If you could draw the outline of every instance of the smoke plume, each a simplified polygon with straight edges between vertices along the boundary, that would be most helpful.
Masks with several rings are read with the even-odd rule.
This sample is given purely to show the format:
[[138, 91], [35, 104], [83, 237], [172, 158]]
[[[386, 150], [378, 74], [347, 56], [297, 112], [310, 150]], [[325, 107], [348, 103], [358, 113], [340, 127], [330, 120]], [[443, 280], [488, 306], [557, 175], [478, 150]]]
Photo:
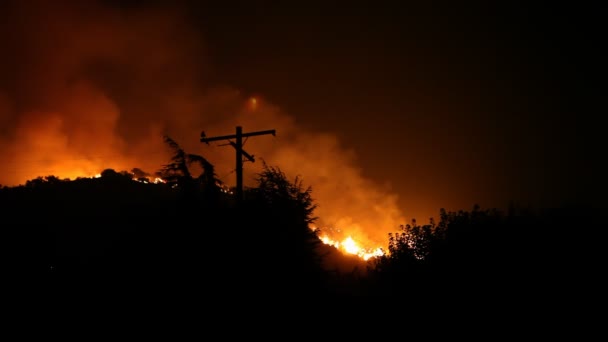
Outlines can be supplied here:
[[363, 177], [354, 152], [344, 148], [333, 134], [307, 131], [298, 127], [293, 118], [262, 98], [255, 98], [229, 87], [216, 87], [205, 79], [208, 67], [203, 37], [190, 27], [187, 18], [178, 6], [156, 5], [117, 8], [100, 2], [58, 1], [9, 1], [2, 4], [0, 19], [0, 76], [0, 185], [16, 185], [39, 176], [54, 175], [64, 179], [94, 175], [107, 168], [130, 170], [136, 167], [152, 173], [168, 161], [168, 152], [161, 135], [168, 134], [187, 151], [203, 155], [215, 165], [218, 176], [228, 184], [234, 184], [235, 153], [233, 147], [201, 144], [199, 137], [203, 129], [208, 136], [233, 134], [237, 125], [248, 131], [276, 129], [277, 136], [256, 136], [246, 141], [243, 149], [256, 157], [256, 163], [245, 163], [245, 184], [250, 186], [264, 159], [269, 165], [277, 166], [292, 178], [298, 176], [313, 189], [313, 196], [317, 204], [318, 225], [333, 227], [336, 234], [350, 235], [368, 247], [385, 246], [387, 238], [386, 233], [394, 230], [402, 223], [396, 195]]

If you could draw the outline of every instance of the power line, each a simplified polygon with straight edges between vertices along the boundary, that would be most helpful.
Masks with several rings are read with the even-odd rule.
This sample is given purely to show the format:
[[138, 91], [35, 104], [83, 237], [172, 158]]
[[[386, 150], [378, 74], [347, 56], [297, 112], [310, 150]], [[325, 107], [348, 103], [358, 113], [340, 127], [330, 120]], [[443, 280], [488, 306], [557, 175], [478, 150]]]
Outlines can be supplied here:
[[[241, 126], [236, 126], [236, 134], [212, 137], [206, 137], [205, 132], [201, 132], [201, 136], [200, 141], [208, 144], [210, 141], [228, 140], [230, 145], [234, 147], [236, 151], [236, 189], [237, 201], [241, 203], [243, 196], [243, 157], [246, 157], [249, 161], [254, 162], [253, 156], [243, 150], [243, 138], [247, 141], [249, 137], [255, 136], [273, 134], [271, 135], [276, 136], [276, 130], [271, 130], [243, 133]], [[236, 138], [236, 142], [232, 142], [230, 139]]]

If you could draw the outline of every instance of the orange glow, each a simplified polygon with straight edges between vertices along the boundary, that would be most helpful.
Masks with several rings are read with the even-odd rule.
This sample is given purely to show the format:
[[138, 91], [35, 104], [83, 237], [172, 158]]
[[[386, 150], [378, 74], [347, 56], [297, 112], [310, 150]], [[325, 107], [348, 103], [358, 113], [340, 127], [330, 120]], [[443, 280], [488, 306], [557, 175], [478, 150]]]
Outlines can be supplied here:
[[[13, 54], [10, 60], [24, 60], [28, 63], [0, 63], [0, 74], [6, 75], [8, 89], [0, 88], [0, 184], [4, 186], [18, 185], [41, 176], [55, 176], [61, 179], [75, 179], [79, 177], [101, 177], [100, 171], [107, 169], [156, 171], [170, 159], [171, 153], [162, 139], [163, 134], [171, 135], [188, 153], [200, 154], [212, 163], [222, 183], [221, 191], [230, 195], [235, 181], [234, 154], [231, 147], [219, 147], [227, 142], [204, 144], [197, 139], [203, 130], [210, 136], [229, 134], [239, 125], [247, 131], [275, 129], [278, 136], [247, 140], [245, 148], [257, 160], [244, 166], [244, 186], [255, 186], [254, 180], [264, 161], [283, 170], [290, 179], [301, 176], [305, 186], [313, 186], [312, 196], [319, 205], [315, 212], [321, 227], [341, 227], [341, 231], [322, 230], [328, 243], [338, 246], [345, 253], [367, 258], [379, 254], [377, 246], [384, 246], [388, 232], [397, 229], [402, 220], [395, 193], [363, 176], [355, 151], [346, 146], [331, 132], [316, 132], [299, 126], [295, 118], [260, 93], [243, 94], [230, 86], [214, 87], [192, 76], [208, 73], [204, 53], [206, 49], [197, 35], [189, 29], [179, 11], [152, 9], [133, 17], [93, 3], [85, 6], [75, 2], [60, 2], [66, 9], [58, 12], [56, 3], [42, 1], [35, 10], [25, 4], [14, 7], [20, 13], [4, 25], [21, 34], [19, 40], [7, 41], [3, 48]], [[162, 181], [153, 177], [134, 181], [157, 183]], [[61, 50], [48, 42], [62, 41]]]
[[[163, 184], [167, 182], [161, 178], [157, 177], [150, 177], [136, 178], [136, 177], [133, 173], [129, 173], [129, 175], [131, 175], [133, 181], [136, 181], [141, 183], [150, 184]], [[69, 177], [71, 176], [60, 177], [58, 177], [62, 179], [73, 180], [80, 178], [100, 178], [103, 176], [99, 173], [96, 174], [91, 176], [79, 176]], [[70, 172], [69, 171], [60, 173], [62, 175], [69, 175], [74, 174], [74, 172]]]
[[150, 177], [149, 178], [141, 179], [137, 179], [133, 178], [133, 180], [147, 184], [151, 183], [156, 184], [165, 183], [167, 182], [162, 179], [157, 177], [154, 178]]
[[385, 254], [381, 247], [371, 248], [362, 248], [350, 235], [341, 241], [333, 240], [328, 235], [323, 235], [319, 238], [324, 244], [332, 246], [345, 253], [355, 255], [365, 260], [368, 260], [374, 257], [382, 256]]
[[257, 109], [258, 103], [258, 99], [255, 97], [251, 97], [249, 100], [249, 107], [252, 111], [253, 110]]
[[358, 254], [360, 250], [360, 248], [354, 240], [349, 236], [342, 242], [342, 245], [345, 251], [351, 254]]

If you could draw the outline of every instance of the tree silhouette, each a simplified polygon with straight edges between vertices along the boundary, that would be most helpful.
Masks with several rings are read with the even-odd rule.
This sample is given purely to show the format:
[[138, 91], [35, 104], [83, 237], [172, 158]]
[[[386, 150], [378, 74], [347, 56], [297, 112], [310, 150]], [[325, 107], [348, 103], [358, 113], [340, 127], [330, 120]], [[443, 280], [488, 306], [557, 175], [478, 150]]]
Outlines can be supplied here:
[[256, 272], [263, 274], [268, 281], [269, 286], [277, 292], [286, 291], [293, 291], [297, 288], [306, 287], [312, 292], [324, 291], [325, 282], [325, 276], [321, 266], [321, 256], [317, 253], [316, 248], [320, 242], [316, 232], [309, 228], [309, 224], [315, 221], [313, 213], [316, 207], [311, 195], [312, 187], [304, 187], [302, 180], [297, 176], [293, 182], [288, 180], [286, 175], [277, 167], [272, 167], [264, 163], [263, 169], [256, 177], [257, 186], [246, 190], [244, 204], [239, 214], [242, 219], [242, 225], [257, 229], [244, 230], [243, 235], [245, 244], [239, 248], [244, 250], [246, 255], [255, 255], [266, 261], [266, 265]]
[[[213, 165], [203, 157], [199, 155], [186, 153], [179, 145], [178, 143], [168, 136], [164, 136], [164, 141], [172, 151], [172, 155], [169, 163], [164, 165], [157, 174], [170, 185], [178, 188], [186, 200], [191, 201], [197, 199], [198, 194], [202, 194], [203, 198], [209, 202], [216, 202], [219, 193], [218, 182]], [[204, 170], [198, 177], [194, 177], [189, 169], [192, 164], [197, 164]]]
[[312, 223], [317, 219], [313, 214], [317, 206], [312, 197], [312, 186], [305, 187], [302, 179], [297, 175], [293, 182], [289, 181], [286, 175], [280, 168], [269, 166], [263, 161], [263, 170], [256, 176], [257, 187], [252, 192], [266, 203], [272, 205], [279, 205], [285, 207], [282, 209], [287, 209], [294, 219], [308, 225]]
[[377, 287], [372, 291], [393, 290], [407, 288], [421, 291], [457, 295], [480, 295], [485, 292], [498, 291], [496, 287], [510, 285], [511, 293], [533, 289], [560, 274], [566, 274], [575, 268], [568, 269], [567, 264], [581, 259], [577, 244], [563, 242], [563, 236], [572, 236], [572, 223], [562, 211], [547, 213], [534, 213], [527, 210], [519, 211], [509, 208], [508, 215], [497, 209], [482, 209], [476, 205], [471, 210], [448, 211], [440, 209], [440, 223], [420, 226], [415, 223], [401, 227], [401, 232], [394, 235], [389, 234], [389, 254], [377, 260], [372, 272]]
[[142, 181], [147, 181], [151, 176], [150, 174], [144, 171], [139, 168], [133, 168], [131, 171], [132, 174], [134, 179]]

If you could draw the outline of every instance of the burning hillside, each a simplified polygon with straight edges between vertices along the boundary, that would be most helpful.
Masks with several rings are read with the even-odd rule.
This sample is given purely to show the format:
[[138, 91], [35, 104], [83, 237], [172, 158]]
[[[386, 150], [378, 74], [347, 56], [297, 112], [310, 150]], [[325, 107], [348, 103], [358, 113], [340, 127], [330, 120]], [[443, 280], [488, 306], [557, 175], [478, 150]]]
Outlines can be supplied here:
[[[200, 132], [217, 135], [233, 132], [236, 125], [249, 130], [277, 129], [278, 136], [244, 141], [244, 150], [273, 165], [278, 165], [291, 177], [299, 176], [313, 188], [313, 196], [318, 206], [315, 212], [324, 242], [364, 258], [380, 253], [378, 248], [386, 245], [387, 233], [396, 230], [403, 219], [397, 206], [397, 196], [363, 176], [354, 152], [344, 147], [335, 135], [327, 132], [313, 132], [299, 127], [292, 117], [258, 95], [254, 99], [236, 89], [211, 84], [204, 78], [210, 67], [205, 61], [205, 47], [197, 33], [188, 27], [187, 20], [178, 8], [156, 7], [118, 10], [107, 5], [66, 1], [51, 2], [41, 1], [32, 6], [18, 1], [9, 1], [0, 15], [0, 38], [5, 52], [0, 57], [0, 133], [0, 184], [12, 186], [40, 176], [52, 175], [61, 178], [93, 177], [104, 169], [131, 170], [135, 167], [145, 170], [156, 170], [170, 158], [162, 139], [163, 134], [175, 137], [185, 149], [201, 155], [214, 164], [217, 175], [224, 184], [234, 184], [234, 149], [217, 144], [205, 145], [199, 141]], [[244, 185], [251, 185], [262, 163], [257, 162], [244, 164]], [[151, 183], [156, 179], [143, 177]]]
[[[356, 256], [366, 261], [372, 258], [384, 255], [385, 251], [380, 247], [372, 248], [360, 244], [360, 242], [349, 235], [344, 238], [345, 232], [349, 233], [349, 229], [345, 229], [325, 228], [321, 230], [315, 225], [310, 225], [311, 230], [318, 231], [318, 236], [321, 242], [327, 245], [335, 248], [343, 253]], [[108, 177], [117, 176], [130, 178], [132, 181], [147, 184], [167, 184], [169, 180], [161, 178], [163, 176], [157, 173], [153, 174], [148, 173], [137, 168], [135, 168], [130, 171], [125, 171], [117, 172], [108, 168], [102, 172], [89, 177], [76, 177], [76, 179], [71, 179], [68, 177], [62, 179], [66, 181], [75, 180], [86, 178], [95, 179], [103, 177]], [[218, 181], [215, 184], [221, 192], [231, 195], [235, 195], [233, 189]], [[172, 184], [171, 188], [177, 188], [178, 184]], [[47, 179], [53, 176], [48, 176]], [[43, 181], [46, 178], [42, 177]]]

